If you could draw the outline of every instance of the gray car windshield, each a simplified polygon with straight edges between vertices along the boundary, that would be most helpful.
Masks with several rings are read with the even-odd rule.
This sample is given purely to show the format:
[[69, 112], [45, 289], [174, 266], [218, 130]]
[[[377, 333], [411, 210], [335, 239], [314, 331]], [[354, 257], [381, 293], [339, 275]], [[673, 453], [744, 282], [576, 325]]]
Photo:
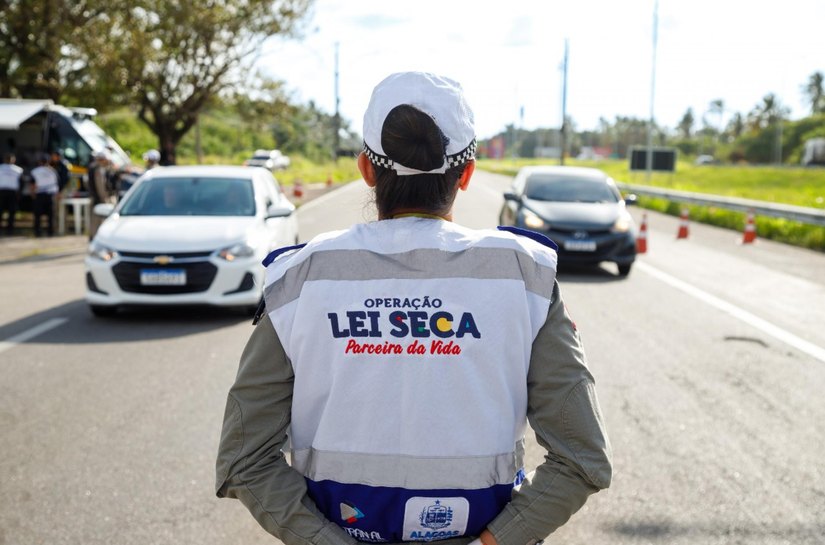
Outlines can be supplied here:
[[176, 178], [169, 177], [150, 179], [138, 184], [128, 196], [120, 211], [121, 216], [159, 215], [168, 216], [178, 215], [185, 216], [255, 216], [255, 205], [252, 183], [250, 179], [184, 177]]
[[591, 179], [579, 177], [569, 177], [542, 175], [533, 175], [527, 181], [524, 196], [529, 199], [545, 201], [564, 202], [613, 203], [620, 201], [618, 197], [604, 179]]

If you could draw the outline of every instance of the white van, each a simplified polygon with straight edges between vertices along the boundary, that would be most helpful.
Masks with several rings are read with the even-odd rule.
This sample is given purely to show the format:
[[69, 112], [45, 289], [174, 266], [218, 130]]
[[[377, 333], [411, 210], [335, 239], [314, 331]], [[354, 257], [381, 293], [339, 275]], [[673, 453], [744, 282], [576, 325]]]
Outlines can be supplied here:
[[69, 108], [54, 104], [51, 100], [11, 99], [0, 99], [0, 157], [10, 152], [16, 156], [17, 164], [26, 171], [36, 166], [38, 157], [53, 151], [60, 151], [70, 164], [70, 171], [75, 178], [86, 176], [88, 165], [94, 153], [100, 151], [108, 151], [116, 168], [122, 171], [131, 164], [128, 154], [91, 119], [98, 113], [92, 108]]
[[803, 152], [801, 163], [806, 166], [821, 165], [825, 165], [825, 138], [814, 138], [806, 141]]

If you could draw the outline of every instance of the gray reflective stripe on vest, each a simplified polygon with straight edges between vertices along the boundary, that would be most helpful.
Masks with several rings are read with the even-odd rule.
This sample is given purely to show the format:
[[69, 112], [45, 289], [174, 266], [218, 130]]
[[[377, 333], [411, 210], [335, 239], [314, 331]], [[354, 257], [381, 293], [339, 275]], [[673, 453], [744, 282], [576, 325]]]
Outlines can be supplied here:
[[316, 252], [295, 266], [287, 270], [284, 275], [265, 289], [266, 305], [269, 313], [298, 298], [304, 282], [324, 280], [343, 281], [360, 281], [392, 278], [399, 279], [464, 278], [497, 280], [524, 280], [526, 290], [549, 300], [552, 295], [555, 273], [552, 267], [535, 262], [530, 256], [511, 248], [470, 248], [456, 252], [452, 252], [435, 249], [421, 249], [395, 254], [382, 254], [366, 250], [332, 250]]
[[514, 445], [514, 452], [491, 456], [451, 457], [424, 457], [321, 451], [309, 448], [291, 452], [292, 466], [306, 477], [314, 481], [332, 480], [336, 482], [423, 490], [440, 488], [463, 489], [485, 488], [501, 484], [512, 484], [517, 471], [523, 467], [524, 440]]

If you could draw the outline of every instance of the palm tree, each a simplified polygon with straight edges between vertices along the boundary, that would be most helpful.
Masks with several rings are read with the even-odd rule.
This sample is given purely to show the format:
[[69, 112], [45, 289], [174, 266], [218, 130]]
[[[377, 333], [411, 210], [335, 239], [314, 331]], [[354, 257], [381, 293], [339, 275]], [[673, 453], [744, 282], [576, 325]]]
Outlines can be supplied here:
[[732, 117], [728, 123], [726, 130], [727, 133], [735, 139], [740, 137], [743, 133], [745, 129], [745, 120], [740, 112], [735, 112]]
[[716, 139], [717, 143], [720, 135], [721, 135], [723, 128], [724, 102], [722, 99], [715, 99], [709, 103], [709, 113], [718, 115], [718, 123]]
[[822, 72], [814, 72], [809, 78], [807, 83], [802, 86], [802, 91], [807, 98], [810, 105], [812, 114], [822, 113], [825, 109], [825, 77]]
[[692, 108], [688, 108], [680, 121], [677, 126], [683, 137], [686, 140], [690, 138], [695, 120]]
[[762, 102], [756, 105], [752, 111], [748, 115], [748, 121], [752, 128], [759, 129], [763, 129], [773, 125], [787, 116], [789, 112], [788, 108], [782, 105], [774, 93], [769, 93], [763, 97]]

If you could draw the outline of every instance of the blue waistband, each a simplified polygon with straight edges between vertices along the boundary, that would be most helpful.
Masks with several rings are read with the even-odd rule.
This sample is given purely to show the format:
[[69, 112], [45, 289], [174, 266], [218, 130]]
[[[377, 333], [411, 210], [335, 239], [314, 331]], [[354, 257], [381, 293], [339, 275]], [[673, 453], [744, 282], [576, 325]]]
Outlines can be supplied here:
[[310, 496], [326, 517], [343, 528], [358, 541], [371, 542], [430, 541], [468, 535], [477, 536], [511, 499], [513, 484], [496, 485], [485, 489], [463, 490], [442, 489], [438, 490], [413, 490], [390, 487], [377, 487], [358, 484], [344, 484], [328, 480], [317, 482], [306, 479]]

